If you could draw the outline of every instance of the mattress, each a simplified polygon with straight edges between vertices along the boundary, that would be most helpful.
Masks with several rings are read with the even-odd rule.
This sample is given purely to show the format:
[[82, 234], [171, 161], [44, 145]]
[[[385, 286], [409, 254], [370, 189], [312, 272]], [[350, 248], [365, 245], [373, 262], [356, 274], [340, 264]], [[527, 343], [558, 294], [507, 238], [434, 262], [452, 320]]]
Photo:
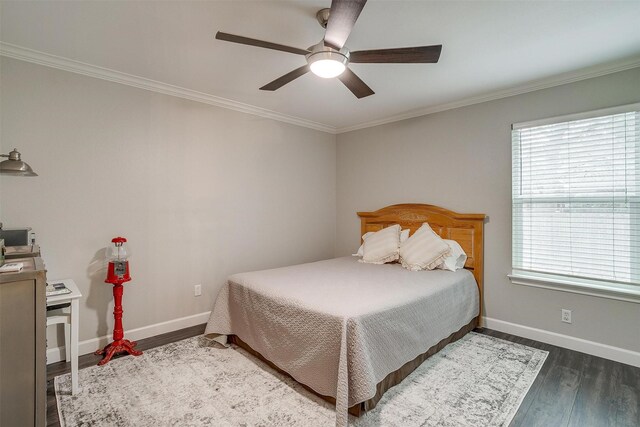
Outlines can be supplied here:
[[277, 366], [318, 393], [336, 398], [336, 423], [340, 426], [347, 424], [347, 411], [349, 407], [369, 399], [376, 394], [376, 385], [386, 376], [468, 323], [478, 315], [478, 290], [473, 276], [467, 269], [455, 272], [440, 270], [415, 272], [406, 270], [398, 264], [373, 265], [361, 263], [354, 257], [344, 257], [300, 265], [233, 275], [219, 293], [205, 331], [207, 336], [225, 345], [227, 335], [235, 334]]

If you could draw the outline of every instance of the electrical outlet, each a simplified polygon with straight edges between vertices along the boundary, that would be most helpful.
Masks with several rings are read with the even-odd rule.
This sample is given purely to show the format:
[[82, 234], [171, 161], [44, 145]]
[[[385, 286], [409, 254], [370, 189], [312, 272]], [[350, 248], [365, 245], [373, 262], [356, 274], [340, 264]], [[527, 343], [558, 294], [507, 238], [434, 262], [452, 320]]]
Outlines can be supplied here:
[[562, 313], [561, 318], [562, 322], [568, 323], [571, 324], [572, 322], [572, 310], [562, 309]]
[[202, 291], [201, 289], [201, 285], [199, 284], [194, 286], [194, 296], [201, 296]]

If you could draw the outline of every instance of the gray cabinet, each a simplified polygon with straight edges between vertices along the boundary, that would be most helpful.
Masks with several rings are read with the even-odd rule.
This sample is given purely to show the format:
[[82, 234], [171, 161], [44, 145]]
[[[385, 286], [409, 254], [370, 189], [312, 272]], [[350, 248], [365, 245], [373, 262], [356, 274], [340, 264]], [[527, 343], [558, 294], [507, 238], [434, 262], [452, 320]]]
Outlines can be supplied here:
[[46, 273], [41, 257], [32, 257], [12, 260], [10, 262], [22, 262], [24, 267], [20, 273], [0, 273], [0, 425], [9, 427], [16, 426], [45, 426], [46, 422]]

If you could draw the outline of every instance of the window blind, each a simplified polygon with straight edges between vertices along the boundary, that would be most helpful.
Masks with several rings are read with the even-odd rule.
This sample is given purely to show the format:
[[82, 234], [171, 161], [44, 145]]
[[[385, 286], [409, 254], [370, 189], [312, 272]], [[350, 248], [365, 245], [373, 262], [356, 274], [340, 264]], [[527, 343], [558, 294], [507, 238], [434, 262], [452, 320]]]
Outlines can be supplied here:
[[547, 123], [515, 126], [512, 132], [512, 187], [512, 250], [514, 271], [525, 271], [639, 285], [640, 281], [640, 104], [613, 113], [605, 114], [600, 113], [584, 118], [565, 120], [551, 120]]

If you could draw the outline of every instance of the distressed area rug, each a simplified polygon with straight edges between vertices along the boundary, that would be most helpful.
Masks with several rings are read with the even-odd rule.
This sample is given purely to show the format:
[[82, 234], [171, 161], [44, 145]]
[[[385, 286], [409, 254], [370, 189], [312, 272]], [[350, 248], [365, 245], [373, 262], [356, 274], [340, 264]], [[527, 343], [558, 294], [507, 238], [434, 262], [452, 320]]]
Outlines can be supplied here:
[[[146, 351], [143, 356], [119, 358], [102, 367], [94, 366], [79, 371], [80, 391], [76, 396], [70, 396], [71, 382], [69, 374], [54, 378], [60, 422], [63, 427], [78, 426], [158, 427], [165, 426], [332, 426], [336, 423], [334, 407], [307, 391], [293, 380], [276, 372], [238, 347], [222, 348], [199, 336]], [[387, 392], [376, 408], [359, 418], [350, 417], [349, 424], [357, 427], [394, 426], [504, 426], [509, 424], [547, 357], [547, 352], [472, 332], [430, 358], [400, 384]]]

